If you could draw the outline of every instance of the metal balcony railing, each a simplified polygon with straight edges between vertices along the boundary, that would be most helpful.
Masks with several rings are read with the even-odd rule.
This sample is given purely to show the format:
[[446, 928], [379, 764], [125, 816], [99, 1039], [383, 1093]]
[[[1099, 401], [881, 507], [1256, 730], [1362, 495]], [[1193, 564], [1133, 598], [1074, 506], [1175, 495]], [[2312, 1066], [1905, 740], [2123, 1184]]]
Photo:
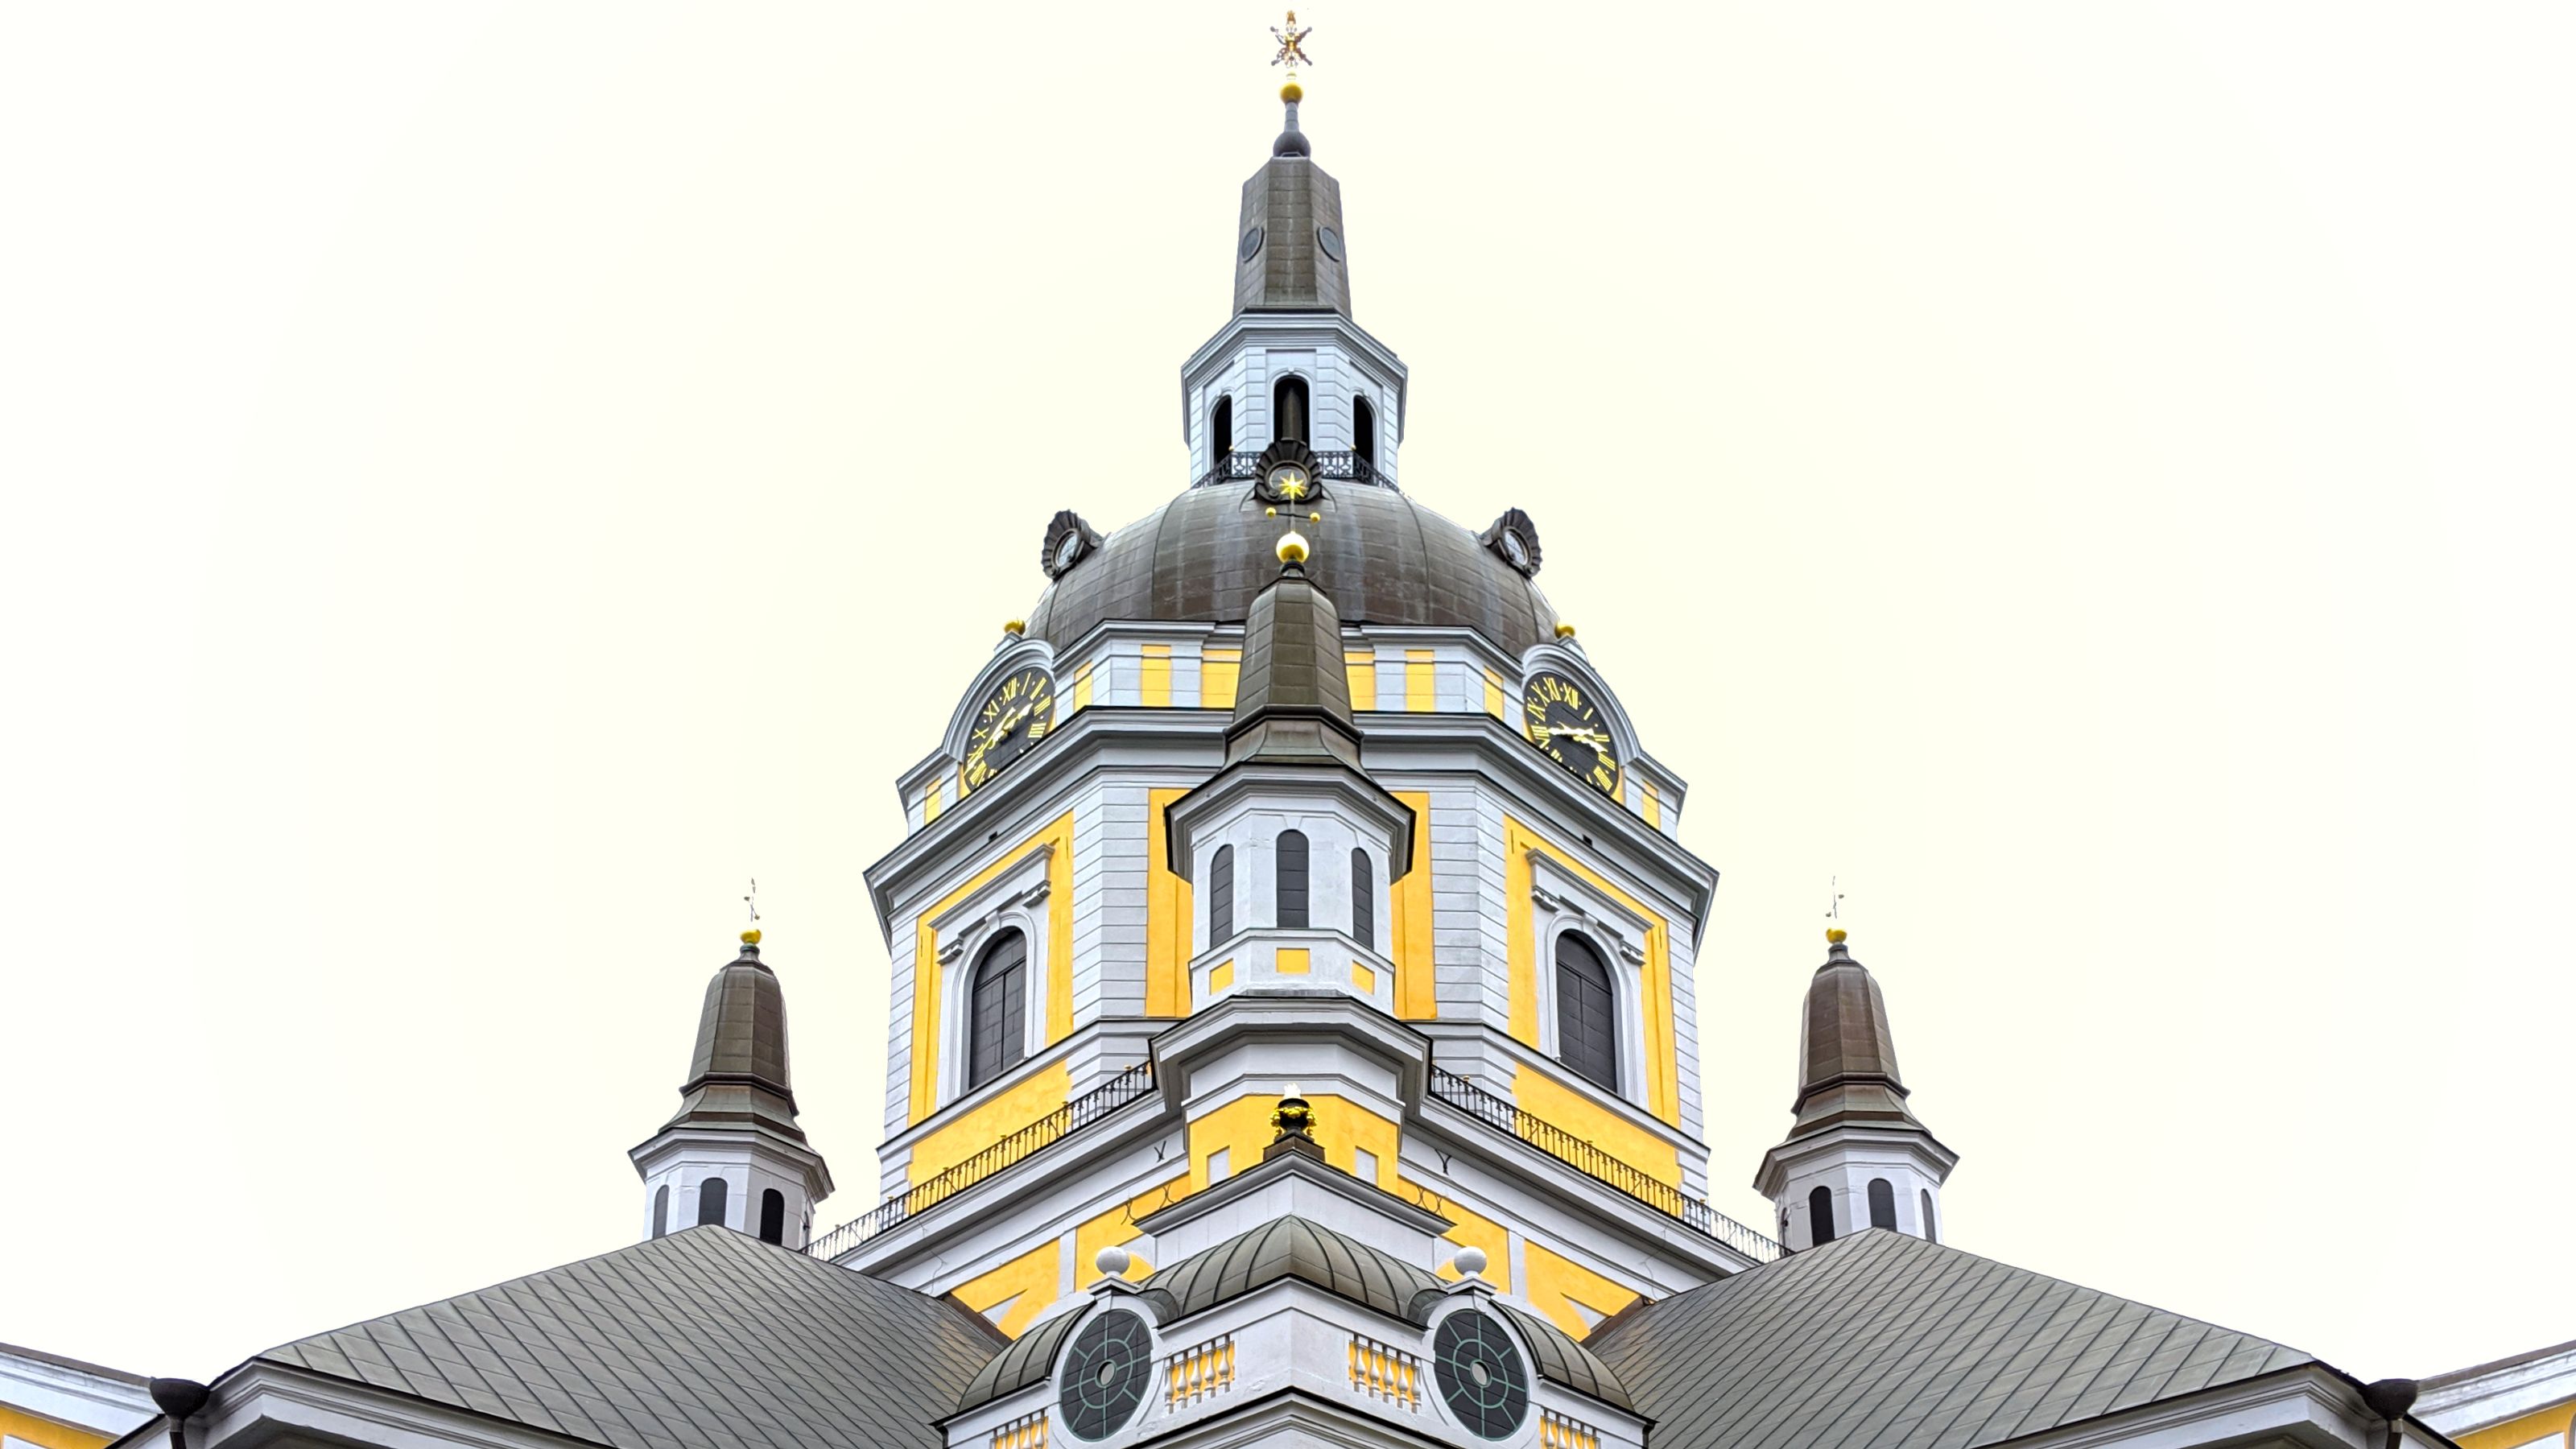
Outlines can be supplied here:
[[[1371, 461], [1354, 450], [1312, 452], [1313, 476], [1328, 482], [1348, 482], [1374, 486], [1392, 487], [1392, 481], [1380, 476]], [[1223, 455], [1214, 467], [1193, 481], [1192, 488], [1202, 488], [1230, 482], [1251, 482], [1259, 476], [1260, 452], [1234, 451]]]
[[1482, 1089], [1463, 1076], [1435, 1067], [1431, 1073], [1431, 1095], [1571, 1166], [1757, 1262], [1771, 1262], [1784, 1254], [1782, 1245], [1712, 1208], [1709, 1204], [1618, 1159], [1597, 1146]]
[[967, 1188], [1054, 1145], [1153, 1092], [1155, 1080], [1151, 1062], [1143, 1062], [1120, 1073], [1107, 1082], [936, 1175], [887, 1200], [859, 1218], [846, 1222], [808, 1243], [804, 1252], [828, 1261]]

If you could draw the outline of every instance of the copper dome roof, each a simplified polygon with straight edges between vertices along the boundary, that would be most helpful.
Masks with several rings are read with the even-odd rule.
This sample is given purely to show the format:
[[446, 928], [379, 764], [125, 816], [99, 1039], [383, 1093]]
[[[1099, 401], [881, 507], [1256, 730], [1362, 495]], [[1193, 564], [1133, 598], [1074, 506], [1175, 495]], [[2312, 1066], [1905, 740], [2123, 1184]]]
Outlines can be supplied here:
[[[1389, 487], [1346, 482], [1330, 485], [1321, 523], [1298, 523], [1314, 544], [1307, 575], [1332, 598], [1345, 624], [1469, 628], [1512, 656], [1553, 637], [1556, 616], [1534, 581], [1479, 541], [1479, 536]], [[1028, 617], [1028, 633], [1062, 650], [1107, 621], [1244, 622], [1256, 597], [1280, 572], [1274, 549], [1283, 526], [1240, 484], [1195, 487], [1136, 523], [1115, 531], [1049, 585]]]

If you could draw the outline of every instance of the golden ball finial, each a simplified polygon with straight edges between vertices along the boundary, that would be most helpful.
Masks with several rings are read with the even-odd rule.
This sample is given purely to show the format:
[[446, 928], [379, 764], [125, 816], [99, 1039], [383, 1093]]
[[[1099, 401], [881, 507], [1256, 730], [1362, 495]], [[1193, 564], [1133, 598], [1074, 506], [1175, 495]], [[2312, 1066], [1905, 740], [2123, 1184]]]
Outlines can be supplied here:
[[1839, 945], [1847, 940], [1848, 933], [1844, 929], [1838, 927], [1829, 929], [1825, 934], [1829, 944]]
[[1275, 506], [1265, 507], [1264, 517], [1276, 517], [1277, 511]]
[[1310, 555], [1309, 542], [1301, 535], [1293, 530], [1282, 536], [1276, 547], [1277, 556], [1285, 564], [1302, 564]]
[[1554, 637], [1561, 639], [1569, 639], [1576, 636], [1576, 628], [1573, 624], [1560, 622], [1554, 626]]
[[742, 932], [740, 936], [741, 942], [747, 946], [757, 946], [762, 939], [762, 932], [757, 929], [750, 929]]
[[1024, 620], [1013, 619], [1005, 622], [1003, 629], [1005, 633], [1014, 637], [1020, 637], [1025, 635], [1026, 624]]
[[1280, 97], [1283, 102], [1290, 103], [1296, 103], [1302, 100], [1303, 91], [1300, 85], [1292, 80], [1283, 85], [1280, 92]]

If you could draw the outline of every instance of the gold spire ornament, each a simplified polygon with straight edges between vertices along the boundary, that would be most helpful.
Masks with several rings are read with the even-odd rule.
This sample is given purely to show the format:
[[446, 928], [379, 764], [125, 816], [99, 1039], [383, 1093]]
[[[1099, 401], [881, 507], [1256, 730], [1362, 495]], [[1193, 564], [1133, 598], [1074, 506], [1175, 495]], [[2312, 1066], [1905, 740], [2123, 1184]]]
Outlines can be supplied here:
[[[1296, 23], [1296, 14], [1293, 9], [1286, 12], [1285, 28], [1272, 26], [1271, 32], [1278, 43], [1278, 50], [1271, 63], [1275, 66], [1285, 65], [1288, 77], [1288, 89], [1296, 89], [1296, 77], [1298, 66], [1312, 63], [1302, 50], [1302, 42], [1312, 28], [1299, 28]], [[1296, 100], [1299, 96], [1287, 96], [1283, 94], [1283, 99]]]

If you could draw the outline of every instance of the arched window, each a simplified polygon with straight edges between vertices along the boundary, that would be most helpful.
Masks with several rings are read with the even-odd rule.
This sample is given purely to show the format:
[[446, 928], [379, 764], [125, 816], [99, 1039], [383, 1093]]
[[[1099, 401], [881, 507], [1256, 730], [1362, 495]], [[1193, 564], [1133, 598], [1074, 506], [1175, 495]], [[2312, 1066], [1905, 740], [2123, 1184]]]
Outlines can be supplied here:
[[653, 1199], [651, 1237], [656, 1238], [667, 1234], [669, 1221], [670, 1187], [665, 1184], [656, 1189]]
[[1818, 1186], [1809, 1193], [1809, 1207], [1812, 1245], [1820, 1246], [1833, 1240], [1835, 1236], [1832, 1195], [1828, 1187]]
[[1874, 1178], [1868, 1184], [1867, 1195], [1871, 1228], [1894, 1230], [1898, 1227], [1892, 1186], [1885, 1178]]
[[1277, 926], [1291, 928], [1309, 927], [1309, 858], [1307, 838], [1300, 832], [1290, 829], [1278, 837], [1276, 850]]
[[1273, 403], [1273, 442], [1291, 441], [1308, 442], [1310, 410], [1308, 388], [1304, 379], [1293, 375], [1281, 377], [1274, 386]]
[[728, 1194], [728, 1182], [721, 1177], [711, 1177], [701, 1181], [698, 1187], [698, 1204], [697, 1225], [723, 1225], [726, 1217]]
[[1014, 929], [1001, 934], [986, 950], [971, 979], [968, 1015], [968, 1087], [970, 1091], [994, 1080], [1025, 1057], [1026, 938]]
[[786, 1199], [780, 1190], [772, 1188], [763, 1191], [758, 1236], [764, 1242], [783, 1245], [786, 1208]]
[[1556, 949], [1556, 981], [1559, 1057], [1575, 1073], [1612, 1092], [1618, 1091], [1618, 1067], [1615, 1028], [1615, 1000], [1609, 969], [1597, 951], [1584, 939], [1570, 933], [1560, 937]]
[[1359, 473], [1363, 479], [1373, 478], [1377, 459], [1377, 426], [1374, 407], [1367, 397], [1355, 394], [1353, 400], [1353, 420], [1355, 452], [1361, 465]]
[[1350, 857], [1350, 888], [1352, 904], [1352, 935], [1361, 946], [1374, 950], [1376, 946], [1374, 930], [1374, 874], [1371, 862], [1364, 848], [1353, 848]]
[[1232, 398], [1228, 395], [1216, 399], [1210, 408], [1210, 444], [1212, 465], [1222, 469], [1227, 454], [1233, 450]]
[[1928, 1188], [1922, 1190], [1920, 1195], [1921, 1217], [1924, 1238], [1929, 1242], [1939, 1243], [1933, 1197]]
[[1212, 949], [1234, 935], [1234, 853], [1231, 846], [1219, 846], [1211, 863], [1209, 883], [1209, 932], [1207, 946]]

